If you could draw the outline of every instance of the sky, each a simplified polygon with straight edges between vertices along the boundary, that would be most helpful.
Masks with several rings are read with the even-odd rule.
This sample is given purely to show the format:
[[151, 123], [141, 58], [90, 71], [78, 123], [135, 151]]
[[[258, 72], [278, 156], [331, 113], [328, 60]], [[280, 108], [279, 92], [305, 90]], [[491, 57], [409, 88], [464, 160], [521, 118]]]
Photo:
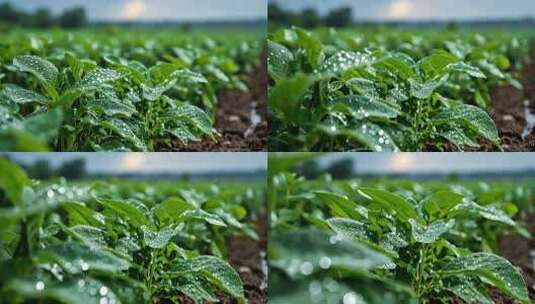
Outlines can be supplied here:
[[251, 171], [266, 170], [267, 158], [266, 153], [251, 153], [247, 152], [239, 153], [194, 153], [93, 153], [4, 153], [15, 160], [30, 164], [39, 159], [44, 159], [49, 161], [52, 166], [58, 166], [66, 160], [78, 158], [84, 158], [86, 161], [86, 169], [91, 173], [189, 173]]
[[84, 6], [91, 20], [106, 21], [159, 21], [163, 20], [194, 21], [217, 20], [236, 20], [266, 18], [267, 14], [267, 7], [266, 0], [11, 0], [10, 2], [20, 8], [28, 10], [34, 10], [41, 7], [46, 7], [56, 14], [67, 8], [75, 6]]
[[420, 0], [290, 0], [267, 0], [271, 3], [276, 3], [288, 9], [301, 10], [306, 7], [316, 7], [322, 14], [334, 8], [342, 6], [349, 6], [353, 8], [354, 18], [362, 20], [427, 20], [431, 19], [448, 20], [452, 20], [498, 18], [504, 17], [509, 18], [521, 18], [529, 16], [535, 17], [535, 0]]
[[349, 157], [353, 157], [355, 169], [360, 173], [434, 173], [479, 172], [520, 171], [530, 169], [535, 169], [535, 153], [331, 153], [320, 158], [320, 164], [326, 165], [337, 159]]

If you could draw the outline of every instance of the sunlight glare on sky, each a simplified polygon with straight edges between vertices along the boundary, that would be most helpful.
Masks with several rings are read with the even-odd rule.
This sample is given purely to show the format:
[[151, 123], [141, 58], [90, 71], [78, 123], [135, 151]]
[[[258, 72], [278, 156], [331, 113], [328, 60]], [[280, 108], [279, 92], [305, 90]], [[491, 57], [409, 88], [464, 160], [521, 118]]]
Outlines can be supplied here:
[[[54, 14], [58, 14], [64, 9], [81, 6], [85, 8], [88, 15], [91, 20], [102, 21], [183, 21], [234, 20], [250, 20], [265, 19], [267, 15], [267, 7], [266, 0], [144, 0], [29, 0], [7, 0], [17, 7], [27, 10], [33, 10], [44, 7], [50, 9]], [[1, 3], [6, 0], [0, 0]]]
[[388, 0], [327, 0], [323, 1], [315, 0], [268, 0], [269, 2], [278, 4], [284, 8], [292, 10], [300, 10], [310, 7], [316, 8], [320, 13], [325, 14], [330, 10], [343, 6], [348, 6], [352, 8], [354, 17], [361, 20], [429, 20], [433, 19], [444, 20], [451, 20], [501, 18], [518, 18], [535, 17], [535, 0], [510, 0], [506, 1], [500, 0]]
[[497, 153], [330, 153], [320, 158], [320, 163], [325, 166], [336, 160], [347, 158], [352, 158], [357, 172], [362, 173], [439, 173], [464, 172], [473, 172], [488, 171], [492, 172], [511, 171], [521, 171], [530, 169], [535, 170], [535, 154], [531, 153], [502, 153]]

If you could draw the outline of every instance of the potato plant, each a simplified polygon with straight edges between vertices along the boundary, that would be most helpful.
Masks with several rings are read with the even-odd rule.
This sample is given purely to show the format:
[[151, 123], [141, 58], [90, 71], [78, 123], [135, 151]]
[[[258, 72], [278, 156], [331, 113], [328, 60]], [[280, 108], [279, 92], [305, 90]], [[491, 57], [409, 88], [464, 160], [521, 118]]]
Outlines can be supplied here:
[[495, 290], [516, 303], [531, 303], [525, 281], [519, 269], [499, 254], [496, 243], [499, 236], [513, 233], [528, 239], [532, 238], [522, 222], [522, 217], [533, 210], [533, 185], [503, 182], [475, 183], [459, 181], [449, 183], [417, 182], [401, 180], [357, 180], [334, 182], [327, 178], [309, 181], [290, 172], [280, 172], [272, 176], [274, 188], [270, 193], [271, 217], [269, 262], [270, 266], [270, 303], [306, 302], [315, 303], [451, 303], [454, 298], [466, 303], [494, 303], [490, 290]]
[[214, 184], [203, 183], [151, 182], [132, 182], [117, 180], [110, 182], [92, 182], [44, 181], [30, 180], [20, 168], [4, 159], [0, 159], [0, 217], [2, 224], [0, 231], [0, 298], [9, 299], [9, 303], [164, 303], [168, 302], [179, 303], [187, 296], [195, 303], [217, 303], [221, 292], [241, 303], [245, 303], [244, 288], [238, 274], [226, 261], [225, 239], [235, 234], [258, 238], [251, 222], [258, 209], [262, 189], [254, 185], [239, 185], [228, 183], [221, 188]]
[[249, 70], [259, 61], [261, 39], [255, 34], [237, 34], [235, 39], [223, 41], [218, 34], [191, 34], [189, 38], [179, 31], [165, 30], [160, 32], [150, 31], [120, 31], [90, 30], [76, 33], [60, 32], [16, 32], [2, 35], [3, 41], [0, 49], [0, 151], [153, 151], [158, 147], [171, 146], [176, 139], [185, 145], [205, 137], [217, 140], [218, 135], [214, 128], [214, 115], [218, 106], [217, 94], [224, 88], [239, 88], [246, 91], [248, 86], [240, 79], [241, 74]]
[[270, 33], [268, 37], [269, 103], [273, 121], [271, 145], [273, 151], [420, 151], [452, 149], [458, 150], [477, 149], [483, 140], [493, 144], [497, 150], [501, 150], [500, 139], [496, 125], [487, 112], [491, 104], [490, 88], [506, 84], [522, 88], [512, 70], [521, 66], [528, 56], [529, 40], [525, 34], [509, 34], [434, 33], [374, 32], [347, 30], [339, 33], [332, 30], [319, 30], [310, 32], [294, 27]]

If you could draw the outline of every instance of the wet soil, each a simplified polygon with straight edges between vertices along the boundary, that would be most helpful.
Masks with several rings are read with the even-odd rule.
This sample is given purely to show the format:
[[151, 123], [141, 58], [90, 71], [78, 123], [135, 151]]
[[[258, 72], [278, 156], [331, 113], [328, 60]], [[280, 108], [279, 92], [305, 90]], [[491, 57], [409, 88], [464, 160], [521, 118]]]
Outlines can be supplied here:
[[[535, 151], [535, 132], [533, 132], [525, 138], [521, 138], [526, 124], [524, 100], [529, 100], [531, 111], [535, 113], [535, 43], [532, 52], [532, 62], [525, 65], [519, 75], [525, 90], [519, 90], [511, 86], [504, 86], [493, 89], [491, 93], [492, 107], [489, 114], [496, 123], [502, 143], [503, 150], [507, 152]], [[496, 147], [490, 143], [486, 142], [481, 142], [481, 147], [476, 151], [496, 151]]]
[[260, 65], [251, 72], [245, 75], [250, 91], [244, 92], [237, 89], [227, 89], [220, 93], [218, 97], [219, 102], [217, 109], [215, 126], [217, 131], [221, 136], [217, 137], [217, 143], [208, 138], [203, 138], [203, 141], [190, 143], [186, 146], [181, 143], [178, 139], [174, 141], [174, 146], [170, 148], [160, 147], [160, 151], [203, 151], [226, 152], [253, 151], [266, 151], [268, 135], [267, 108], [267, 64], [266, 55], [262, 55]]
[[[267, 220], [265, 215], [260, 215], [256, 222], [256, 228], [259, 236], [259, 240], [254, 240], [245, 236], [236, 236], [226, 239], [229, 258], [228, 261], [238, 273], [242, 281], [244, 287], [246, 300], [251, 304], [268, 304], [267, 289], [267, 263], [265, 259], [265, 255], [267, 248]], [[239, 302], [226, 294], [218, 293], [218, 303], [225, 304], [239, 304]], [[186, 304], [195, 304], [192, 300], [183, 295], [179, 297], [179, 303]]]

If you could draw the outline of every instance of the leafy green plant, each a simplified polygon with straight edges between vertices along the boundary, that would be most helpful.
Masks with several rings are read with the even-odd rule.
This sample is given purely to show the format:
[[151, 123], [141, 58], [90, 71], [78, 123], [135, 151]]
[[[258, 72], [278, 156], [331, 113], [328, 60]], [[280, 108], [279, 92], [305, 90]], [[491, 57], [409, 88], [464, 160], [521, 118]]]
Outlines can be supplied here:
[[[454, 297], [466, 303], [494, 303], [489, 292], [492, 288], [519, 303], [531, 303], [526, 285], [521, 272], [507, 260], [499, 255], [496, 244], [499, 236], [515, 233], [527, 238], [532, 238], [520, 220], [525, 213], [533, 211], [533, 183], [513, 183], [505, 181], [487, 183], [462, 181], [419, 182], [400, 180], [365, 180], [331, 181], [328, 175], [316, 180], [306, 180], [286, 170], [281, 170], [272, 174], [272, 188], [269, 193], [271, 226], [269, 255], [270, 271], [270, 299], [277, 303], [292, 301], [313, 302], [319, 299], [324, 302], [341, 303], [450, 303]], [[280, 162], [275, 153], [269, 161]], [[299, 154], [282, 160], [298, 159]]]
[[[225, 44], [208, 38], [187, 40], [179, 37], [172, 39], [175, 33], [169, 30], [149, 38], [150, 32], [140, 34], [139, 40], [133, 39], [125, 32], [115, 35], [117, 40], [110, 40], [101, 33], [78, 33], [74, 35], [62, 32], [31, 35], [29, 39], [20, 33], [9, 34], [0, 58], [3, 63], [3, 83], [0, 87], [0, 151], [43, 151], [51, 148], [58, 151], [153, 151], [161, 146], [171, 146], [175, 138], [185, 145], [205, 137], [216, 140], [218, 135], [213, 126], [217, 102], [217, 93], [224, 88], [235, 87], [248, 90], [239, 76], [258, 62], [260, 50], [256, 37], [240, 44], [236, 40]], [[30, 42], [30, 46], [15, 44], [17, 39]], [[55, 39], [52, 44], [47, 39]]]
[[[225, 260], [226, 251], [224, 241], [227, 236], [241, 234], [257, 237], [251, 225], [245, 221], [251, 209], [245, 202], [254, 205], [259, 202], [260, 191], [229, 184], [226, 191], [221, 191], [216, 185], [180, 186], [173, 184], [144, 184], [115, 181], [111, 184], [94, 183], [40, 182], [28, 179], [22, 170], [4, 159], [0, 159], [0, 217], [4, 224], [0, 230], [0, 294], [11, 303], [24, 303], [32, 298], [63, 303], [157, 303], [167, 300], [180, 303], [180, 295], [188, 296], [196, 303], [217, 302], [219, 291], [227, 294], [241, 303], [245, 302], [244, 290], [239, 275]], [[239, 204], [229, 202], [244, 202]]]
[[[512, 61], [519, 65], [524, 59], [523, 53], [527, 52], [527, 38], [522, 43], [513, 35], [494, 40], [478, 35], [473, 39], [468, 36], [456, 37], [408, 34], [404, 35], [394, 32], [355, 36], [355, 33], [309, 32], [295, 28], [280, 30], [269, 35], [268, 46], [268, 69], [271, 80], [269, 102], [273, 120], [271, 147], [276, 151], [345, 151], [350, 150], [399, 151], [443, 150], [452, 145], [459, 150], [479, 147], [480, 140], [485, 140], [501, 150], [498, 131], [487, 111], [491, 103], [489, 89], [494, 86], [508, 84], [521, 88], [520, 84], [510, 72]], [[498, 47], [503, 42], [504, 47]]]

